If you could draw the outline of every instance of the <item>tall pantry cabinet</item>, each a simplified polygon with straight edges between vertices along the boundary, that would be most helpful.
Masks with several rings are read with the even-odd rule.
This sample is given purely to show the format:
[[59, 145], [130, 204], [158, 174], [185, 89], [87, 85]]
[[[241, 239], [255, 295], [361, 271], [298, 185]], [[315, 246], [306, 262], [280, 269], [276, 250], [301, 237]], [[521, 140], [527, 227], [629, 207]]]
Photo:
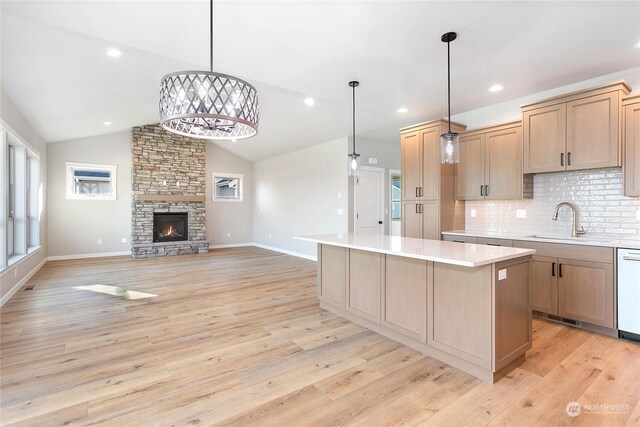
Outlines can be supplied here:
[[[441, 165], [440, 144], [440, 135], [448, 130], [448, 122], [444, 120], [437, 120], [400, 129], [402, 173], [401, 183], [402, 199], [402, 236], [407, 237], [440, 240], [440, 232], [464, 228], [464, 201], [455, 202], [455, 165]], [[451, 122], [452, 132], [463, 132], [466, 127], [460, 124]]]

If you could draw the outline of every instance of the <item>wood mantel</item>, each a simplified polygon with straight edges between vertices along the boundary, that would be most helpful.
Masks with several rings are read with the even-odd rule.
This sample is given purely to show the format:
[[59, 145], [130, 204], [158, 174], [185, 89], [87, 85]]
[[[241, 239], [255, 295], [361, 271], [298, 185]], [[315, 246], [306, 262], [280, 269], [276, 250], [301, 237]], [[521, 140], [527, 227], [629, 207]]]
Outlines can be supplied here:
[[146, 194], [137, 194], [133, 196], [134, 200], [139, 201], [181, 202], [205, 202], [207, 196], [189, 195], [173, 195], [165, 194], [167, 195], [159, 194], [148, 195]]

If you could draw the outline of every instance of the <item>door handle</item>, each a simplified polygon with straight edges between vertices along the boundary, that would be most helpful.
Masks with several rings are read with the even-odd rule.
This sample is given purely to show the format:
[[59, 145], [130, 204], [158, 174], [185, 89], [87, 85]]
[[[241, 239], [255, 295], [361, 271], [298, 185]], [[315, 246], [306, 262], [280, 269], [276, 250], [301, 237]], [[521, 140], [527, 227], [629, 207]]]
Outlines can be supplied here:
[[483, 187], [485, 186], [481, 185], [480, 188], [480, 195], [483, 196], [484, 196], [483, 191]]
[[423, 197], [423, 187], [421, 187], [423, 186], [419, 187], [419, 196], [422, 197]]
[[379, 220], [378, 223], [379, 224], [383, 224], [383, 221]]
[[563, 278], [561, 277], [563, 277], [562, 272], [562, 265], [564, 264], [560, 263], [559, 264], [558, 271], [559, 277]]
[[561, 153], [560, 160], [561, 158], [561, 166], [564, 166], [564, 153]]
[[419, 188], [420, 187], [416, 187], [416, 197], [420, 197]]
[[415, 213], [418, 214], [419, 212], [418, 204], [415, 204]]
[[552, 264], [552, 276], [555, 277], [556, 275], [555, 271], [555, 267], [556, 263], [554, 261]]
[[485, 185], [485, 197], [488, 196], [489, 196], [488, 185]]
[[567, 164], [570, 165], [571, 165], [571, 152], [568, 152], [567, 155]]
[[423, 212], [423, 205], [421, 204], [419, 204], [420, 208], [419, 213], [422, 214]]

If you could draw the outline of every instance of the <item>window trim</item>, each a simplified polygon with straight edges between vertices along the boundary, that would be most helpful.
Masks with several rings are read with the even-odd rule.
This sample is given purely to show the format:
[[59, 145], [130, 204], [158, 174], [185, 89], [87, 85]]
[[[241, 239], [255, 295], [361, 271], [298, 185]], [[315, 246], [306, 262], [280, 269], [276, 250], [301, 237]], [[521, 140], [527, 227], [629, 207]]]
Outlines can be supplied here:
[[[111, 165], [75, 162], [65, 162], [66, 174], [66, 199], [71, 200], [117, 200], [117, 165]], [[106, 171], [110, 173], [110, 191], [109, 195], [98, 195], [76, 194], [74, 190], [74, 176], [73, 172], [77, 169], [100, 171]]]
[[[219, 172], [212, 172], [212, 201], [217, 202], [244, 202], [244, 174], [240, 174]], [[216, 190], [215, 179], [218, 178], [234, 178], [239, 180], [239, 194], [237, 198], [221, 197], [216, 197]]]

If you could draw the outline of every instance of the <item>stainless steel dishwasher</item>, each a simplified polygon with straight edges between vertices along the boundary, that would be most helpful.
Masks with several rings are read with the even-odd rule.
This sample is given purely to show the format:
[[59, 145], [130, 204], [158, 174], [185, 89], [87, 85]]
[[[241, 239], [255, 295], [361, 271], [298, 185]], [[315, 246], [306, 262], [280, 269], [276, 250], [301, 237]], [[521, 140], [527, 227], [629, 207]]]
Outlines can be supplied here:
[[617, 266], [618, 274], [618, 328], [620, 337], [630, 339], [636, 341], [640, 341], [640, 249], [624, 249], [620, 248], [618, 251]]

